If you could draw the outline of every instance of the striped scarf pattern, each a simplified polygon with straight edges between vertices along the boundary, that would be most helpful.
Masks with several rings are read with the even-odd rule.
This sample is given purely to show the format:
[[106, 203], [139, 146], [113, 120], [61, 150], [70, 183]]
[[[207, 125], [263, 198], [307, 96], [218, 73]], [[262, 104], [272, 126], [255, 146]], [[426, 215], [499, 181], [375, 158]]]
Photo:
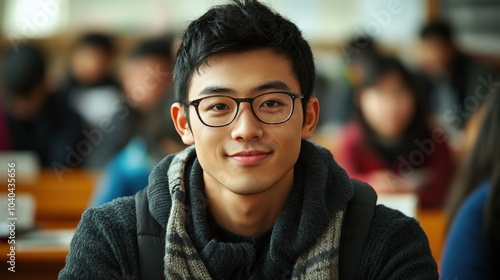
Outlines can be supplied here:
[[[186, 229], [186, 223], [189, 213], [189, 207], [186, 203], [186, 193], [185, 176], [187, 163], [196, 157], [195, 147], [189, 147], [176, 155], [172, 161], [168, 170], [169, 189], [172, 201], [166, 232], [165, 252], [164, 261], [165, 265], [164, 274], [166, 279], [212, 279], [208, 269], [192, 241]], [[291, 270], [283, 274], [282, 279], [338, 279], [339, 254], [340, 235], [343, 215], [343, 211], [339, 210], [335, 215], [324, 232], [308, 250], [303, 252], [296, 260]]]

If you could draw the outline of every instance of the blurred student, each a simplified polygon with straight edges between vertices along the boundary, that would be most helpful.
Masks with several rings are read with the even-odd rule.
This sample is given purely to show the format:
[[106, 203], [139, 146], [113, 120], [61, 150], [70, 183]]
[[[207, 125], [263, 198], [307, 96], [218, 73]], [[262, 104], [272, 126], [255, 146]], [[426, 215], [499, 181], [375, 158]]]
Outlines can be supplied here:
[[121, 98], [120, 87], [112, 71], [112, 67], [115, 54], [115, 50], [113, 44], [113, 39], [108, 35], [97, 33], [89, 33], [80, 38], [72, 51], [69, 61], [69, 67], [68, 72], [58, 90], [68, 101], [75, 111], [79, 113], [89, 127], [94, 128], [98, 128], [103, 119], [110, 118], [115, 112], [112, 104]]
[[420, 203], [424, 207], [440, 207], [447, 192], [449, 182], [453, 172], [453, 164], [450, 151], [443, 139], [446, 135], [436, 136], [426, 122], [424, 107], [413, 77], [405, 67], [395, 58], [379, 57], [369, 68], [355, 95], [357, 119], [345, 127], [341, 134], [343, 139], [337, 155], [339, 162], [343, 165], [350, 176], [368, 182], [380, 193], [407, 192], [414, 192], [418, 194]]
[[6, 123], [10, 136], [10, 142], [12, 150], [28, 150], [36, 153], [42, 166], [49, 167], [54, 162], [65, 164], [69, 148], [75, 149], [77, 144], [83, 137], [82, 131], [84, 127], [83, 122], [61, 97], [52, 93], [47, 78], [47, 68], [45, 58], [39, 49], [31, 45], [21, 45], [16, 49], [10, 48], [4, 52], [1, 60], [3, 85], [0, 105], [3, 107], [0, 112], [5, 112]]
[[1, 107], [2, 102], [0, 100], [0, 151], [2, 151], [11, 150], [11, 138], [10, 131], [8, 125], [8, 121], [4, 111], [3, 110], [2, 105]]
[[324, 91], [323, 92], [316, 90], [318, 98], [322, 105], [320, 113], [320, 118], [319, 127], [323, 130], [335, 130], [352, 120], [355, 106], [353, 100], [354, 91], [362, 80], [367, 66], [373, 58], [379, 54], [376, 43], [371, 37], [362, 36], [352, 38], [342, 50], [345, 66], [339, 77], [336, 77], [334, 84], [334, 90], [330, 92]]
[[169, 114], [170, 106], [165, 106], [164, 115], [159, 126], [156, 129], [156, 135], [147, 139], [141, 136], [137, 136], [131, 139], [127, 145], [108, 165], [105, 170], [94, 191], [90, 206], [98, 206], [117, 198], [132, 195], [144, 187], [148, 184], [148, 178], [153, 168], [164, 156], [177, 153], [186, 147], [177, 133]]
[[164, 116], [166, 102], [173, 103], [172, 86], [173, 48], [175, 38], [174, 34], [148, 39], [141, 42], [131, 52], [124, 64], [123, 71], [121, 74], [121, 82], [125, 96], [126, 106], [130, 109], [130, 113], [125, 120], [127, 125], [126, 132], [128, 138], [138, 134], [146, 135], [155, 132], [157, 126], [154, 122], [159, 122]]
[[170, 95], [172, 80], [171, 76], [174, 35], [147, 39], [137, 44], [126, 58], [119, 73], [120, 82], [123, 93], [121, 99], [111, 104], [113, 115], [108, 118], [113, 131], [103, 136], [100, 144], [95, 147], [96, 151], [87, 160], [87, 165], [93, 167], [104, 167], [122, 149], [126, 146], [129, 140], [135, 136], [139, 135], [149, 139], [154, 134], [159, 122], [164, 115], [165, 105]]
[[488, 110], [485, 116], [474, 147], [464, 163], [461, 172], [457, 174], [456, 183], [451, 198], [451, 213], [450, 217], [453, 221], [447, 239], [442, 259], [441, 273], [442, 279], [500, 279], [500, 147], [498, 143], [500, 139], [500, 95], [494, 93], [488, 103]]
[[478, 102], [483, 100], [475, 97], [477, 86], [483, 84], [480, 78], [486, 81], [490, 80], [489, 76], [495, 74], [492, 70], [475, 62], [459, 50], [456, 45], [453, 38], [454, 34], [452, 27], [447, 23], [443, 21], [436, 21], [423, 26], [420, 32], [420, 39], [417, 65], [420, 73], [420, 81], [426, 95], [425, 99], [428, 103], [431, 115], [437, 121], [451, 132], [453, 143], [457, 148], [460, 148], [460, 132], [468, 120], [476, 111], [477, 107], [473, 104], [466, 104], [467, 97], [473, 98], [473, 102]]

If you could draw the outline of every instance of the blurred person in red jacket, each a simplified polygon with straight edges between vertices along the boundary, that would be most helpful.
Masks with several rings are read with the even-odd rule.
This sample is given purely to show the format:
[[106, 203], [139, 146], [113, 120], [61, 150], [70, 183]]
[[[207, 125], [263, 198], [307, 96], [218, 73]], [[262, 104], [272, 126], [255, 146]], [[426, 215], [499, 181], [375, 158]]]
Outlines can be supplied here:
[[451, 153], [446, 142], [447, 135], [444, 129], [432, 129], [427, 122], [424, 105], [412, 75], [396, 58], [378, 57], [368, 68], [365, 78], [361, 83], [355, 94], [357, 119], [346, 126], [341, 134], [342, 139], [337, 158], [352, 177], [368, 182], [380, 193], [409, 192], [414, 192], [418, 194], [419, 200], [423, 207], [440, 207], [447, 193], [448, 186], [454, 170]]

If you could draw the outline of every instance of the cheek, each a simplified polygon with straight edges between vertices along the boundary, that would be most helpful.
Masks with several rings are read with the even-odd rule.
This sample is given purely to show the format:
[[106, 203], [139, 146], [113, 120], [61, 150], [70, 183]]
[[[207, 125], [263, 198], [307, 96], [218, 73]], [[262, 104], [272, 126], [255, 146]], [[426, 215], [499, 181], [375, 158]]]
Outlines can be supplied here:
[[415, 112], [414, 103], [413, 99], [410, 97], [404, 99], [400, 102], [400, 106], [398, 107], [399, 111], [399, 116], [406, 121], [409, 121], [413, 116]]
[[383, 112], [382, 107], [383, 105], [381, 101], [371, 95], [366, 96], [360, 100], [360, 109], [365, 120], [368, 122], [373, 121], [371, 120], [376, 120], [381, 117]]
[[139, 89], [140, 89], [141, 83], [141, 78], [134, 74], [129, 74], [127, 75], [126, 75], [123, 83], [126, 94], [131, 95], [137, 95], [136, 91]]
[[[223, 146], [226, 140], [227, 136], [229, 132], [225, 131], [224, 128], [212, 128], [206, 127], [198, 122], [196, 115], [191, 115], [191, 125], [190, 125], [194, 141], [199, 157], [203, 159], [208, 159], [217, 156], [220, 150]], [[192, 119], [196, 117], [196, 120]]]
[[278, 125], [275, 127], [270, 127], [266, 132], [267, 134], [264, 141], [269, 142], [273, 142], [279, 146], [279, 151], [281, 151], [283, 158], [287, 158], [292, 159], [294, 162], [298, 156], [300, 150], [302, 138], [302, 115], [299, 121], [299, 118], [293, 120], [293, 122], [282, 124], [284, 125]]

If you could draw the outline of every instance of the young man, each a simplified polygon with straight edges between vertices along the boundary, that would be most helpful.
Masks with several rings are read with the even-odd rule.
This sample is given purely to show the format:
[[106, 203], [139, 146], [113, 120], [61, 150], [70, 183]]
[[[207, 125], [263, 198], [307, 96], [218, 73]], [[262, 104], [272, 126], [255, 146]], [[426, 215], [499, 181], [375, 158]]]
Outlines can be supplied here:
[[[318, 118], [319, 103], [312, 95], [315, 69], [310, 48], [295, 25], [256, 1], [246, 0], [213, 8], [188, 27], [178, 52], [174, 73], [177, 100], [170, 112], [184, 143], [194, 145], [175, 155], [166, 157], [151, 173], [148, 187], [133, 197], [122, 198], [85, 213], [75, 234], [65, 267], [60, 274], [60, 279], [139, 279], [146, 269], [160, 269], [162, 279], [339, 279], [339, 249], [342, 245], [344, 211], [353, 193], [353, 185], [344, 170], [335, 163], [329, 151], [305, 140], [313, 133]], [[438, 279], [437, 268], [431, 255], [427, 239], [416, 221], [382, 206], [377, 206], [360, 260], [358, 279]], [[139, 208], [145, 202], [150, 222], [159, 224], [161, 238], [156, 239], [136, 227], [136, 204]], [[157, 248], [151, 246], [147, 252], [141, 249], [148, 239], [156, 240]], [[154, 255], [149, 262], [141, 261], [149, 255]], [[160, 268], [148, 264], [158, 261]]]

